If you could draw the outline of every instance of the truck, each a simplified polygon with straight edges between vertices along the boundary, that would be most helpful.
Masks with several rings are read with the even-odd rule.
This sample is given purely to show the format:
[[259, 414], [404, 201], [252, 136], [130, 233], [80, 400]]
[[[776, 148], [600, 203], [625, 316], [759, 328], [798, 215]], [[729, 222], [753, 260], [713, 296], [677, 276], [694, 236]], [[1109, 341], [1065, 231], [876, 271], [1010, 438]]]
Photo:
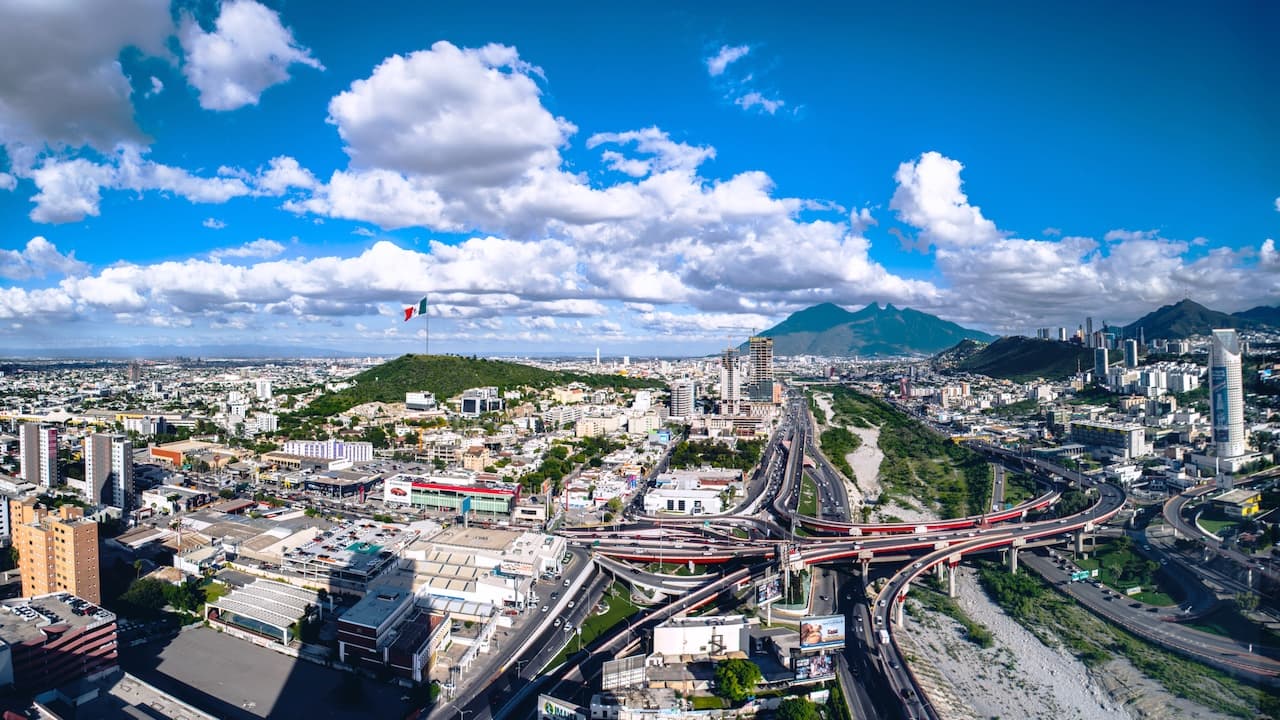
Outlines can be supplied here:
[[889, 644], [889, 636], [886, 629], [883, 628], [878, 631], [881, 644]]

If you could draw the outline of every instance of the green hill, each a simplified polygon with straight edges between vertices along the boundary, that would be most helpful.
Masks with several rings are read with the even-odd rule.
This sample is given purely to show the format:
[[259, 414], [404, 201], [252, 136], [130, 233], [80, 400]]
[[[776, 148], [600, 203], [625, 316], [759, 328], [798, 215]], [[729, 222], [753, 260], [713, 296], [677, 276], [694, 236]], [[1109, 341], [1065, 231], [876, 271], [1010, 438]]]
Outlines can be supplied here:
[[1068, 377], [1076, 372], [1078, 368], [1091, 368], [1093, 363], [1093, 351], [1074, 344], [1050, 340], [1035, 339], [1021, 336], [1008, 336], [995, 341], [958, 363], [957, 368], [961, 370], [1020, 382], [1037, 378], [1058, 379]]
[[615, 375], [582, 374], [560, 371], [552, 371], [512, 362], [447, 355], [415, 355], [402, 356], [356, 375], [350, 380], [352, 386], [338, 392], [322, 395], [296, 414], [308, 416], [329, 416], [367, 402], [403, 403], [407, 392], [429, 391], [442, 401], [472, 387], [495, 386], [502, 390], [524, 387], [545, 388], [577, 381], [593, 387], [632, 388], [659, 388], [664, 386], [660, 381]]
[[987, 346], [986, 343], [966, 338], [955, 345], [940, 352], [932, 358], [932, 365], [939, 369], [955, 367], [969, 358], [975, 355]]
[[1176, 304], [1163, 306], [1122, 328], [1125, 337], [1137, 337], [1140, 327], [1146, 338], [1182, 339], [1195, 335], [1209, 335], [1213, 329], [1230, 328], [1254, 328], [1266, 324], [1268, 316], [1274, 314], [1274, 309], [1265, 307], [1255, 308], [1245, 313], [1229, 314], [1213, 310], [1188, 299], [1184, 299]]
[[993, 340], [991, 336], [910, 308], [897, 308], [891, 304], [882, 308], [874, 302], [854, 313], [831, 303], [822, 303], [794, 313], [777, 325], [759, 334], [774, 339], [774, 353], [779, 356], [800, 355], [844, 356], [853, 355], [907, 355], [936, 352], [966, 338], [982, 341]]

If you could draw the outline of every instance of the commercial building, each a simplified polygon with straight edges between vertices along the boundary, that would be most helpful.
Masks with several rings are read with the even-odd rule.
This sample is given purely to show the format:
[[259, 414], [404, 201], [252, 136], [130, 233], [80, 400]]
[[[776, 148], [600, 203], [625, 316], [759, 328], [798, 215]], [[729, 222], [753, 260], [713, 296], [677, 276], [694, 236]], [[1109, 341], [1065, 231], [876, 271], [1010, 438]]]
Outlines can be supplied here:
[[21, 425], [19, 436], [20, 472], [22, 479], [46, 489], [54, 488], [60, 481], [57, 453], [58, 434], [56, 428], [50, 426], [31, 423]]
[[519, 496], [519, 486], [491, 481], [480, 481], [478, 475], [455, 473], [442, 473], [428, 476], [401, 474], [388, 478], [384, 483], [383, 502], [392, 504], [462, 512], [464, 503], [468, 504], [470, 511], [477, 514], [510, 516]]
[[91, 603], [97, 602], [64, 592], [6, 601], [0, 608], [0, 689], [10, 689], [16, 694], [29, 696], [85, 678], [92, 679], [117, 666], [117, 627], [115, 614]]
[[465, 417], [475, 417], [490, 412], [501, 412], [504, 408], [504, 402], [499, 395], [497, 387], [490, 386], [486, 387], [466, 389], [461, 396], [460, 414]]
[[1130, 339], [1124, 340], [1124, 364], [1126, 368], [1131, 369], [1138, 367], [1138, 344], [1136, 340]]
[[296, 638], [297, 628], [300, 622], [318, 617], [320, 612], [319, 596], [317, 592], [288, 584], [260, 578], [207, 604], [205, 610], [205, 619], [211, 623], [217, 623], [234, 632], [262, 638], [284, 645], [291, 645]]
[[1236, 330], [1218, 329], [1213, 331], [1209, 370], [1209, 386], [1212, 438], [1218, 457], [1229, 458], [1245, 454], [1244, 407], [1241, 368], [1241, 348]]
[[750, 374], [748, 388], [749, 399], [753, 402], [774, 402], [773, 338], [754, 336], [749, 339]]
[[721, 413], [735, 413], [740, 399], [740, 391], [741, 379], [738, 365], [736, 349], [727, 348], [722, 352], [720, 366], [720, 389]]
[[654, 487], [643, 496], [644, 513], [651, 515], [662, 514], [718, 514], [724, 511], [726, 499], [736, 496], [741, 485], [742, 472], [737, 470], [702, 470], [698, 471], [676, 471], [659, 475], [654, 481]]
[[81, 508], [63, 504], [54, 516], [33, 497], [9, 500], [13, 545], [17, 548], [24, 596], [34, 596], [65, 591], [95, 603], [100, 602], [98, 531], [96, 522], [86, 519]]
[[1244, 519], [1259, 514], [1261, 506], [1261, 493], [1257, 491], [1243, 488], [1238, 488], [1227, 492], [1212, 499], [1213, 504], [1221, 508], [1227, 516], [1240, 519]]
[[409, 590], [397, 588], [380, 588], [369, 593], [337, 619], [337, 634], [340, 662], [365, 667], [385, 666], [398, 676], [419, 684], [429, 679], [430, 669], [451, 639], [451, 623], [447, 614], [434, 614], [416, 604], [416, 596]]
[[306, 457], [328, 459], [344, 459], [353, 462], [365, 462], [373, 460], [373, 448], [372, 443], [364, 441], [346, 441], [331, 439], [322, 441], [293, 440], [285, 442], [281, 449], [283, 453]]
[[1134, 423], [1113, 423], [1098, 421], [1076, 420], [1071, 423], [1070, 437], [1073, 442], [1114, 452], [1127, 459], [1148, 455], [1149, 449], [1145, 439], [1145, 430], [1142, 425]]
[[437, 401], [433, 393], [429, 392], [408, 392], [405, 397], [405, 402], [406, 410], [417, 411], [423, 411], [434, 410], [437, 406]]
[[90, 504], [115, 506], [126, 512], [133, 509], [135, 501], [133, 454], [132, 444], [126, 435], [99, 434], [88, 436], [84, 445], [86, 498]]
[[1105, 384], [1107, 377], [1107, 369], [1109, 364], [1108, 357], [1108, 350], [1104, 347], [1095, 347], [1094, 352], [1094, 369], [1093, 374], [1095, 383], [1100, 384]]
[[747, 617], [740, 615], [725, 616], [705, 616], [669, 619], [653, 628], [653, 652], [668, 658], [679, 658], [692, 655], [695, 659], [715, 659], [740, 655], [750, 649]]
[[672, 418], [687, 420], [693, 416], [696, 400], [696, 394], [695, 383], [691, 380], [681, 380], [670, 385], [670, 414]]
[[398, 559], [406, 547], [417, 538], [418, 532], [401, 525], [356, 519], [317, 534], [306, 543], [283, 551], [281, 568], [320, 585], [326, 584], [334, 590], [361, 593], [365, 592], [372, 581], [396, 566]]
[[179, 486], [165, 485], [151, 488], [142, 492], [140, 496], [139, 508], [146, 508], [156, 512], [170, 513], [187, 512], [211, 502], [212, 498], [209, 493]]

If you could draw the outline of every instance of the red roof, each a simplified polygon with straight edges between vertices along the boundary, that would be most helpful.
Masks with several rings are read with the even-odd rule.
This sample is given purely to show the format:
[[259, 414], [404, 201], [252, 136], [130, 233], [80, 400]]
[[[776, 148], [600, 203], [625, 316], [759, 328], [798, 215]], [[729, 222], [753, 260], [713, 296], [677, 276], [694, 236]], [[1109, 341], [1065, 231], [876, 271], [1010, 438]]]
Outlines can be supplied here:
[[439, 483], [432, 483], [420, 481], [412, 481], [412, 488], [421, 489], [485, 495], [504, 495], [513, 496], [517, 494], [516, 489], [495, 488], [465, 485], [454, 485]]

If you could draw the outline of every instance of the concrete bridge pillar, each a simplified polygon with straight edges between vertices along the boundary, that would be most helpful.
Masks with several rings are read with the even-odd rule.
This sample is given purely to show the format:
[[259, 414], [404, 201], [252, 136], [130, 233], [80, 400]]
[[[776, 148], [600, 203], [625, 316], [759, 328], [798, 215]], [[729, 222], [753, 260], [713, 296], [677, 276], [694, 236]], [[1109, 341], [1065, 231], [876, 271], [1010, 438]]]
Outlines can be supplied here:
[[949, 571], [948, 576], [949, 580], [948, 587], [948, 591], [949, 597], [954, 598], [958, 597], [957, 581], [958, 569], [958, 564], [948, 564]]
[[860, 561], [860, 565], [861, 573], [864, 579], [868, 577], [870, 564], [870, 558], [862, 558]]
[[945, 563], [938, 563], [935, 567], [935, 576], [940, 583], [944, 578], [944, 574], [946, 569]]
[[1016, 574], [1018, 569], [1018, 547], [1010, 547], [1008, 553], [1008, 563], [1010, 574]]
[[893, 620], [896, 626], [903, 627], [904, 621], [904, 613], [903, 609], [905, 602], [905, 598], [900, 598], [895, 601], [894, 610], [894, 616]]
[[1075, 534], [1075, 547], [1074, 549], [1077, 556], [1083, 556], [1085, 549], [1085, 533], [1081, 531]]

